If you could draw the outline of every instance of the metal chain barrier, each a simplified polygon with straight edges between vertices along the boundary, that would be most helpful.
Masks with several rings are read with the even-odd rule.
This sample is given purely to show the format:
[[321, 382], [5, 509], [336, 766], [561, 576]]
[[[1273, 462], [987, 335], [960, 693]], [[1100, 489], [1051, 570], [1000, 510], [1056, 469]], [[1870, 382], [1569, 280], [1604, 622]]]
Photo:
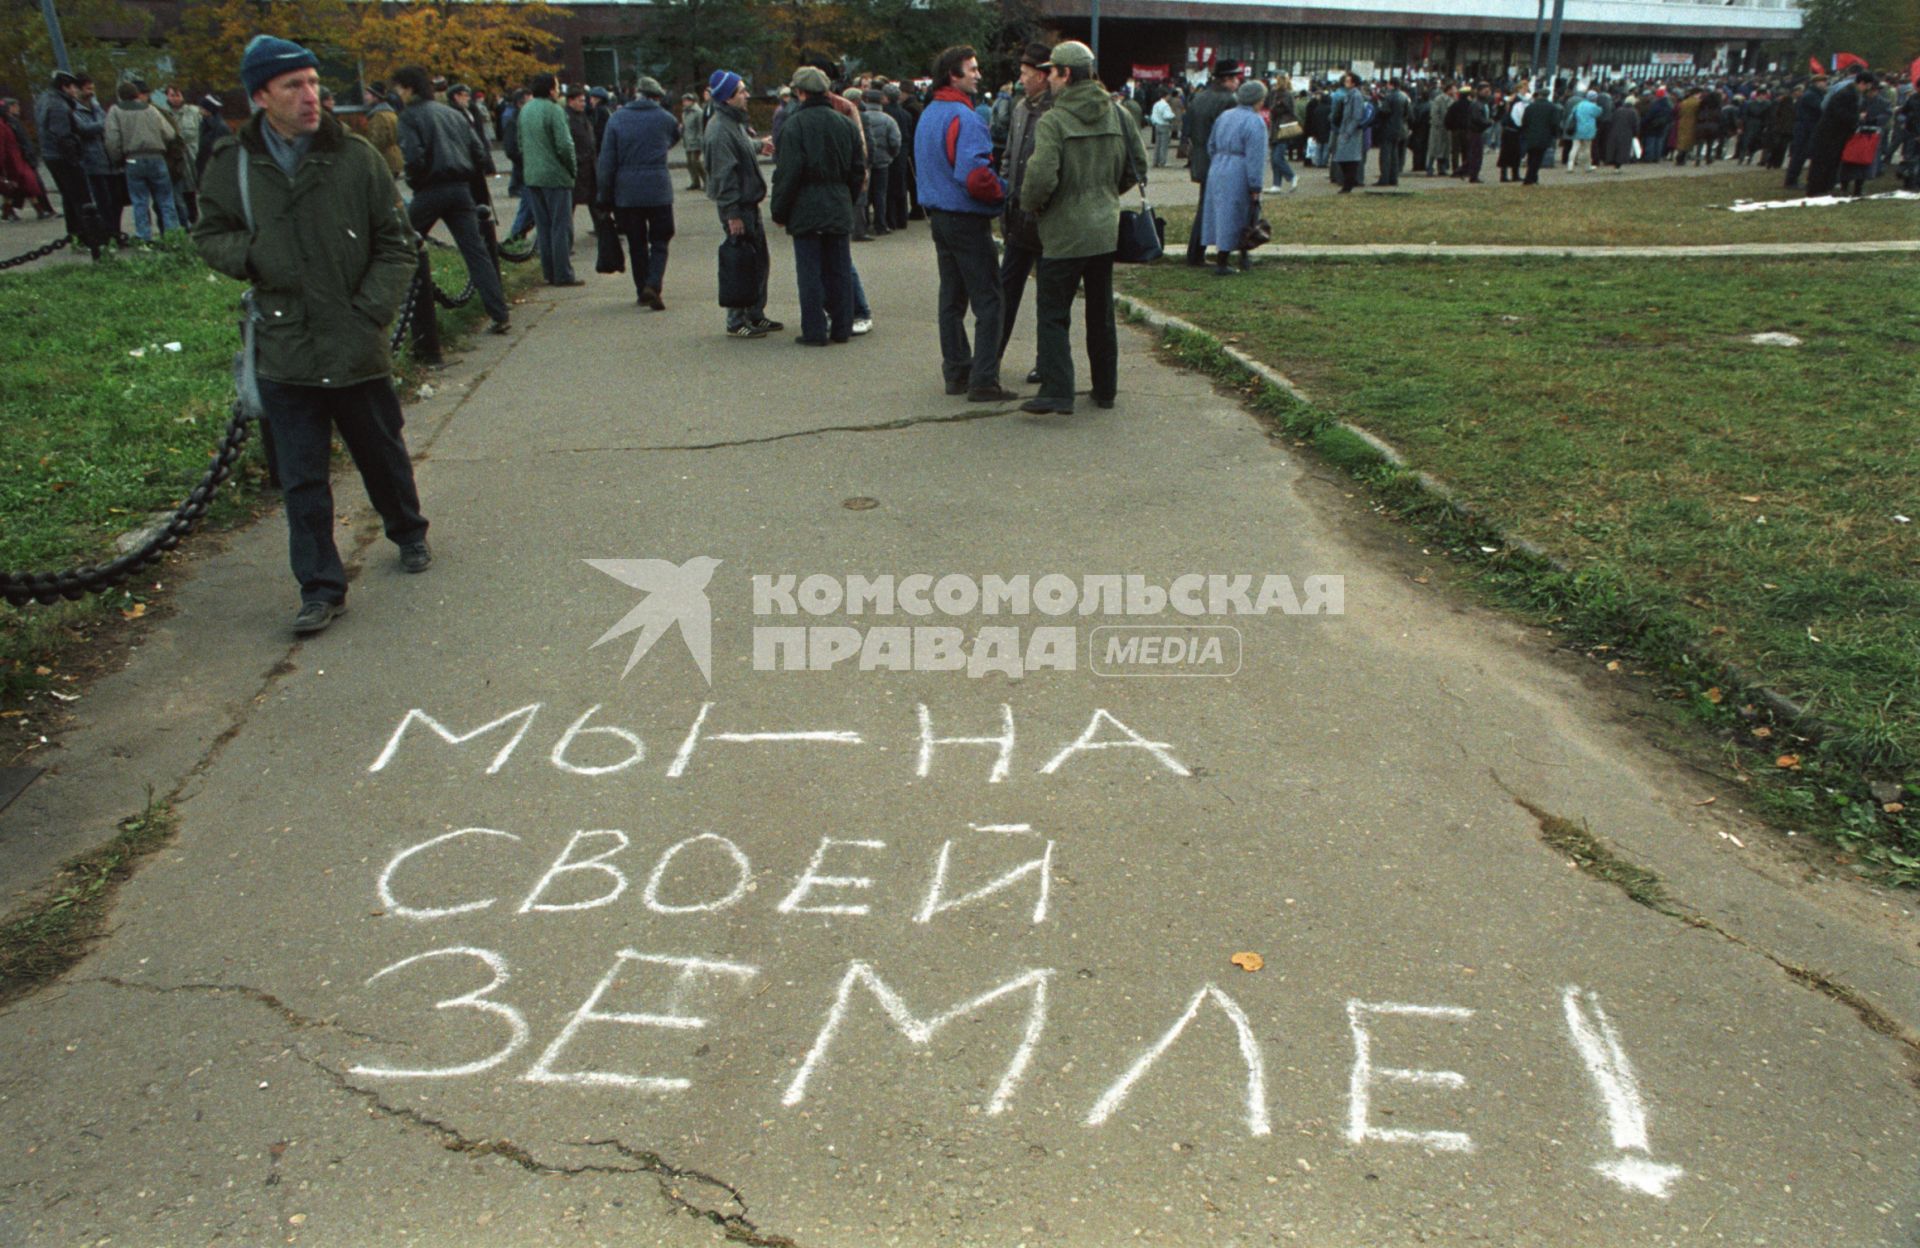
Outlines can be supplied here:
[[18, 608], [34, 601], [48, 606], [62, 599], [76, 600], [87, 594], [107, 590], [166, 551], [174, 549], [203, 518], [218, 487], [228, 479], [250, 433], [252, 425], [236, 401], [222, 441], [201, 478], [170, 518], [137, 548], [103, 565], [89, 565], [57, 572], [16, 573], [0, 571], [0, 598]]
[[389, 345], [391, 351], [398, 351], [407, 342], [420, 292], [420, 285], [422, 278], [421, 270], [416, 269], [414, 277], [401, 304], [401, 308], [390, 335]]
[[70, 235], [64, 235], [52, 242], [23, 254], [0, 262], [0, 271], [11, 269], [48, 257], [69, 246], [74, 241]]
[[476, 292], [475, 282], [470, 272], [465, 286], [458, 296], [449, 296], [435, 284], [433, 294], [439, 306], [450, 309], [457, 309], [465, 306], [472, 301]]
[[[176, 548], [206, 514], [215, 492], [230, 476], [251, 431], [251, 421], [237, 400], [222, 440], [205, 473], [165, 523], [154, 530], [137, 548], [107, 563], [49, 572], [0, 572], [0, 599], [17, 608], [35, 602], [46, 605], [110, 589], [163, 553]], [[424, 275], [417, 269], [392, 330], [389, 347], [396, 351], [407, 341]], [[0, 263], [0, 271], [53, 254], [73, 241], [66, 237], [22, 257]], [[473, 297], [473, 283], [470, 275], [466, 290], [454, 301], [435, 288], [434, 295], [445, 306], [458, 307]], [[136, 241], [121, 233], [117, 241], [124, 247]]]

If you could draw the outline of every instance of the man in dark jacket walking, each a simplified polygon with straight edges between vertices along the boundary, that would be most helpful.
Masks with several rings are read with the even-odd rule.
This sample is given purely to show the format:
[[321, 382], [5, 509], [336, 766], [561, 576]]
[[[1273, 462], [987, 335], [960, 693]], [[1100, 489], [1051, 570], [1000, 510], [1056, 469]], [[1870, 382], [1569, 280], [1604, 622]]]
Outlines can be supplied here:
[[486, 200], [487, 151], [469, 116], [435, 99], [430, 77], [422, 67], [408, 66], [396, 71], [392, 80], [404, 103], [397, 127], [405, 174], [414, 194], [407, 208], [412, 228], [424, 238], [438, 221], [445, 221], [491, 322], [490, 333], [507, 333], [510, 315], [498, 270], [478, 223], [477, 204]]
[[656, 311], [665, 310], [662, 294], [670, 241], [674, 238], [673, 181], [667, 165], [667, 153], [682, 136], [682, 125], [660, 104], [666, 92], [658, 81], [645, 75], [638, 80], [634, 98], [617, 111], [608, 124], [598, 156], [597, 180], [603, 222], [610, 220], [627, 242], [638, 304]]
[[1190, 147], [1189, 162], [1190, 179], [1200, 187], [1193, 224], [1191, 228], [1186, 263], [1198, 267], [1204, 265], [1206, 248], [1202, 240], [1202, 224], [1205, 219], [1205, 192], [1210, 163], [1208, 144], [1213, 124], [1222, 113], [1235, 106], [1234, 94], [1245, 76], [1237, 61], [1221, 60], [1216, 63], [1208, 88], [1196, 94], [1186, 111], [1184, 122]]
[[202, 217], [191, 233], [204, 258], [216, 270], [253, 283], [259, 395], [285, 501], [292, 568], [300, 584], [302, 605], [292, 624], [296, 633], [318, 633], [344, 609], [347, 580], [335, 543], [330, 470], [331, 434], [337, 427], [407, 572], [424, 572], [432, 560], [391, 373], [387, 333], [416, 269], [412, 233], [399, 213], [393, 181], [382, 155], [319, 108], [317, 57], [297, 44], [262, 34], [248, 43], [239, 75], [258, 111], [235, 137], [220, 140], [201, 189]]
[[813, 66], [801, 66], [790, 84], [800, 104], [784, 123], [778, 148], [770, 204], [771, 219], [791, 235], [803, 329], [796, 341], [805, 346], [822, 346], [850, 341], [854, 316], [853, 278], [850, 239], [854, 226], [852, 202], [866, 181], [860, 146], [855, 128], [834, 110], [828, 98], [830, 85], [824, 72]]
[[724, 69], [715, 71], [707, 83], [712, 104], [703, 137], [706, 168], [706, 190], [730, 239], [742, 241], [753, 253], [757, 283], [757, 295], [742, 306], [727, 308], [727, 333], [732, 338], [759, 339], [784, 327], [765, 316], [770, 257], [760, 206], [769, 192], [757, 162], [762, 148], [748, 133], [750, 90], [738, 74]]

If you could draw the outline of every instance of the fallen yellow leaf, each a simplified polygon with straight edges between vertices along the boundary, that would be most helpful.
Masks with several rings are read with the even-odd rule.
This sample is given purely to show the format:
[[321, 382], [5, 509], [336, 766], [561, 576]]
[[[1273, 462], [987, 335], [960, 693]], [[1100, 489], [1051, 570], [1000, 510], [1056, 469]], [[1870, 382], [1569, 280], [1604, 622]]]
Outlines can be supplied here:
[[1256, 952], [1241, 952], [1233, 955], [1230, 959], [1231, 963], [1248, 972], [1254, 972], [1260, 970], [1264, 965], [1264, 958]]
[[1783, 754], [1776, 759], [1776, 766], [1785, 769], [1797, 768], [1801, 761], [1799, 756], [1794, 754]]
[[1904, 804], [1899, 802], [1891, 802], [1883, 804], [1883, 812], [1891, 814], [1897, 814], [1902, 813], [1905, 809]]
[[1759, 726], [1752, 729], [1752, 735], [1758, 739], [1769, 739], [1772, 735], [1772, 729], [1764, 726]]
[[1722, 691], [1717, 687], [1712, 687], [1706, 691], [1704, 695], [1707, 701], [1713, 704], [1720, 704], [1723, 699]]
[[120, 612], [125, 619], [131, 620], [143, 617], [146, 612], [146, 605], [142, 603], [136, 603], [131, 607]]

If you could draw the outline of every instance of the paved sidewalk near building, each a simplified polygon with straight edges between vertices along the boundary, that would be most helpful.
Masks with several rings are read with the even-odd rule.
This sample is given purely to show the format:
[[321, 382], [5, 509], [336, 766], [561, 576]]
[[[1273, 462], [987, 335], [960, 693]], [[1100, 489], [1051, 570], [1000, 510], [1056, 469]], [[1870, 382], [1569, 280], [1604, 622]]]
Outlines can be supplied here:
[[[1809, 882], [1717, 788], [1644, 742], [1629, 713], [1529, 631], [1416, 583], [1402, 537], [1202, 378], [1162, 365], [1144, 333], [1124, 332], [1117, 408], [1042, 418], [942, 394], [925, 225], [853, 249], [877, 326], [826, 351], [798, 347], [791, 249], [776, 235], [769, 312], [789, 329], [759, 342], [725, 339], [711, 272], [720, 230], [703, 200], [682, 200], [663, 313], [638, 310], [624, 274], [542, 294], [409, 422], [437, 563], [408, 578], [366, 527], [347, 617], [294, 645], [277, 517], [204, 559], [129, 671], [89, 697], [126, 718], [75, 733], [93, 768], [44, 778], [43, 819], [117, 765], [177, 783], [178, 837], [122, 889], [111, 935], [63, 981], [0, 1014], [5, 1242], [598, 1243], [982, 1244], [1415, 1243], [1911, 1243], [1918, 1226], [1920, 980], [1911, 907], [1841, 883]], [[1033, 349], [1030, 298], [1005, 373], [1022, 376]], [[1652, 874], [1576, 870], [1598, 846]]]

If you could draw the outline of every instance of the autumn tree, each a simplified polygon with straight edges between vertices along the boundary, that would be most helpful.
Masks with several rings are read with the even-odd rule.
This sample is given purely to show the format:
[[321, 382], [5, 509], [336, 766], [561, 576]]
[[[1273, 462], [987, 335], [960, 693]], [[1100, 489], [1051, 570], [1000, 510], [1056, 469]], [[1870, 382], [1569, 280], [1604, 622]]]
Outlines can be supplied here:
[[714, 69], [725, 67], [749, 75], [769, 62], [783, 35], [768, 21], [766, 0], [654, 0], [647, 11], [644, 29], [632, 39], [628, 52], [632, 61], [672, 88], [703, 84]]
[[368, 77], [384, 77], [403, 65], [419, 65], [434, 74], [476, 85], [518, 84], [534, 74], [552, 70], [559, 37], [553, 29], [567, 12], [538, 0], [419, 0], [398, 5], [355, 4], [350, 28], [343, 41], [348, 54], [363, 64]]
[[254, 36], [265, 33], [297, 42], [313, 51], [322, 61], [341, 63], [350, 15], [346, 0], [299, 0], [298, 4], [265, 0], [198, 0], [183, 6], [180, 26], [168, 38], [166, 48], [173, 60], [177, 76], [199, 84], [236, 83], [239, 79], [239, 65], [246, 45]]
[[[70, 65], [76, 70], [85, 70], [108, 87], [124, 73], [151, 75], [157, 67], [160, 51], [148, 41], [152, 24], [151, 15], [121, 0], [60, 0], [59, 13]], [[36, 0], [0, 0], [0, 83], [23, 95], [46, 87], [56, 66], [49, 33]]]

